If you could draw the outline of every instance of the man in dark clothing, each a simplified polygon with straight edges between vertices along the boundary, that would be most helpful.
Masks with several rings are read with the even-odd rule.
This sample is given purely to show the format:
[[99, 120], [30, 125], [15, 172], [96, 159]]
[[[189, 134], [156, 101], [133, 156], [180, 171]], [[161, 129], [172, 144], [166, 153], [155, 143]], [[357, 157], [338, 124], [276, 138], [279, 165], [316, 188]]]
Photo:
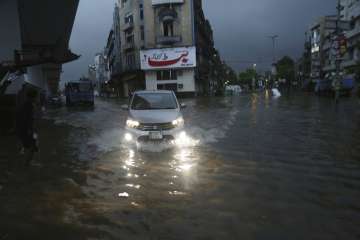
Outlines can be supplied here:
[[37, 136], [34, 130], [34, 122], [35, 104], [37, 97], [37, 93], [35, 90], [31, 90], [27, 93], [27, 97], [25, 102], [20, 108], [17, 115], [16, 125], [17, 135], [23, 147], [22, 151], [24, 152], [25, 156], [25, 163], [28, 167], [33, 159], [34, 153], [38, 151], [37, 142]]

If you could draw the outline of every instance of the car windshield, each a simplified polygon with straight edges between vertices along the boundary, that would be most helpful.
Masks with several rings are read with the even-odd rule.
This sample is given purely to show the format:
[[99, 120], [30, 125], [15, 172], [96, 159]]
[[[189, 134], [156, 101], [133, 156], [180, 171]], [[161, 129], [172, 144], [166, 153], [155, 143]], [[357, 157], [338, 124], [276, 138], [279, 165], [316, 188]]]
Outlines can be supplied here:
[[136, 94], [134, 97], [132, 104], [131, 109], [136, 110], [152, 110], [171, 109], [175, 109], [178, 107], [177, 102], [173, 94], [169, 93], [143, 93], [141, 94]]

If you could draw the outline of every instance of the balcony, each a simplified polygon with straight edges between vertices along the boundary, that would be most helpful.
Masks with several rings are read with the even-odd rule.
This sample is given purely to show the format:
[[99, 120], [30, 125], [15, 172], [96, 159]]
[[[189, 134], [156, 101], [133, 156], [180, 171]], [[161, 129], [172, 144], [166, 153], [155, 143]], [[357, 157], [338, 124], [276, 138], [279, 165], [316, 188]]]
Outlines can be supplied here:
[[165, 9], [164, 9], [158, 14], [160, 21], [173, 21], [177, 18], [178, 14], [177, 13], [174, 9], [167, 8]]
[[359, 35], [360, 33], [360, 27], [356, 27], [356, 28], [347, 32], [346, 33], [346, 37], [349, 39], [353, 38]]
[[152, 0], [152, 5], [154, 6], [166, 4], [180, 4], [184, 3], [184, 0]]
[[181, 36], [157, 36], [156, 40], [157, 44], [166, 45], [170, 45], [178, 43], [182, 41], [182, 40]]
[[357, 62], [355, 59], [348, 59], [350, 60], [346, 60], [341, 63], [341, 65], [343, 68], [347, 68], [351, 67], [356, 66]]
[[128, 42], [130, 43], [125, 43], [123, 47], [124, 49], [124, 50], [128, 51], [136, 49], [135, 48], [135, 43], [133, 42]]
[[129, 22], [125, 23], [122, 27], [124, 32], [125, 31], [135, 28], [134, 27], [134, 23], [132, 22]]
[[331, 64], [327, 64], [327, 65], [323, 67], [323, 71], [326, 72], [330, 72], [336, 70], [336, 66], [334, 64], [330, 63]]
[[129, 65], [127, 65], [127, 64], [123, 66], [123, 72], [132, 72], [140, 70], [140, 65], [136, 63], [135, 64]]

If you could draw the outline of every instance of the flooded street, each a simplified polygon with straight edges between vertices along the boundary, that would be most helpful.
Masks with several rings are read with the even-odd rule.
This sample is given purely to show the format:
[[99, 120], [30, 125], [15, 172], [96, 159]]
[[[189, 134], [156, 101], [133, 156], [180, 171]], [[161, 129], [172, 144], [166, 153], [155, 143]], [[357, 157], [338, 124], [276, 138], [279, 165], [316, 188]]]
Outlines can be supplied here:
[[[344, 99], [336, 110], [331, 99], [302, 95], [273, 99], [268, 94], [260, 93], [231, 98], [186, 99], [187, 108], [183, 112], [189, 140], [173, 149], [169, 149], [164, 145], [148, 144], [139, 150], [126, 145], [124, 139], [124, 128], [127, 115], [120, 107], [123, 102], [112, 100], [97, 100], [94, 110], [75, 109], [70, 111], [65, 108], [48, 111], [40, 131], [40, 152], [37, 157], [36, 164], [27, 170], [17, 166], [19, 158], [12, 137], [4, 137], [0, 143], [8, 149], [0, 152], [0, 239], [167, 239], [267, 239], [360, 239], [360, 103], [354, 99]], [[9, 158], [11, 171], [6, 171]]]

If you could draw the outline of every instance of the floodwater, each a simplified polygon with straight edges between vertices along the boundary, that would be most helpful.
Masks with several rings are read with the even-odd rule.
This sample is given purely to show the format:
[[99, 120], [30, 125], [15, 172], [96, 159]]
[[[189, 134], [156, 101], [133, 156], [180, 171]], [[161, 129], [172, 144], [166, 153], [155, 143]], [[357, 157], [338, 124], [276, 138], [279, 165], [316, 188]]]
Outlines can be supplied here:
[[[0, 205], [0, 239], [152, 239], [156, 240], [189, 239], [209, 240], [214, 239], [360, 239], [360, 102], [355, 99], [344, 99], [337, 109], [331, 99], [304, 95], [284, 96], [274, 100], [267, 92], [237, 97], [208, 99], [204, 98], [184, 100], [189, 106], [183, 111], [189, 140], [183, 145], [170, 150], [164, 145], [146, 145], [140, 151], [124, 144], [123, 138], [126, 113], [120, 109], [122, 102], [111, 100], [98, 100], [95, 109], [50, 110], [41, 124], [40, 137], [41, 151], [31, 169], [22, 169], [11, 137], [2, 137], [1, 144], [7, 147], [1, 150]], [[6, 158], [11, 159], [10, 172], [6, 172]]]

